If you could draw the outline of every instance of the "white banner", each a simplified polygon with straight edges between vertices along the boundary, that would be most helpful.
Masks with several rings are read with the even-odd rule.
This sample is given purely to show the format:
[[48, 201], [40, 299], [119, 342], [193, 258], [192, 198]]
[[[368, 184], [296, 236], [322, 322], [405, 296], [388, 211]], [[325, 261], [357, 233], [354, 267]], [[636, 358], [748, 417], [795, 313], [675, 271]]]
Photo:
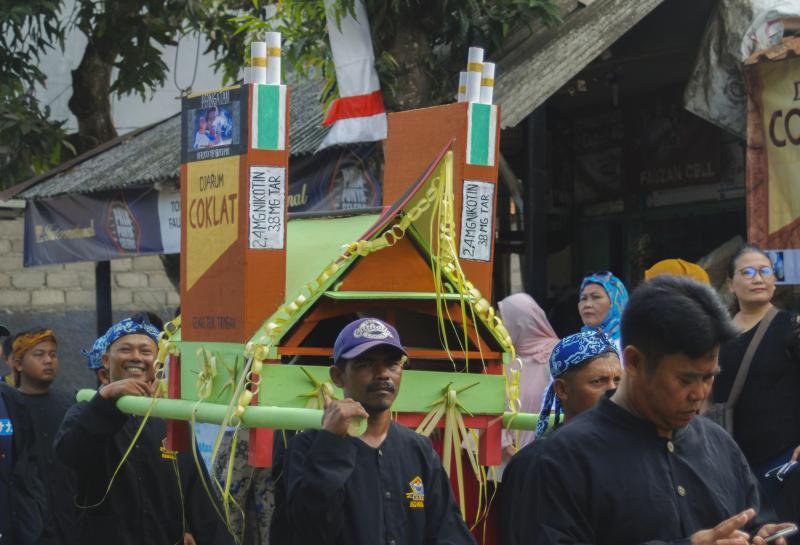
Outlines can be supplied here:
[[493, 225], [494, 184], [486, 182], [465, 180], [463, 186], [463, 193], [461, 223], [461, 232], [459, 254], [459, 258], [483, 261], [487, 262], [491, 260], [492, 243], [494, 234]]
[[281, 167], [253, 166], [250, 170], [249, 183], [249, 249], [283, 249], [285, 237], [286, 191], [285, 168]]
[[164, 254], [171, 254], [180, 253], [181, 231], [181, 203], [180, 192], [176, 190], [163, 190], [159, 192], [158, 203], [158, 212], [163, 251]]

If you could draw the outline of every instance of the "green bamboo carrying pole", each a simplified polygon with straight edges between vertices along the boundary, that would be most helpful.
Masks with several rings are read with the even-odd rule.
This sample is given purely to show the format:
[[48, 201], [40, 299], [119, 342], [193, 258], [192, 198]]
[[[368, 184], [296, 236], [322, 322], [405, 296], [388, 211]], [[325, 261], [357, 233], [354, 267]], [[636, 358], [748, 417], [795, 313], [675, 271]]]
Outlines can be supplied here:
[[[312, 429], [320, 429], [323, 411], [316, 409], [274, 407], [266, 406], [253, 406], [247, 408], [242, 417], [242, 426], [249, 428], [265, 428], [295, 430]], [[155, 417], [190, 421], [194, 409], [196, 422], [221, 424], [230, 407], [223, 405], [182, 400], [165, 399], [157, 399], [150, 414]], [[505, 412], [503, 416], [503, 427], [514, 430], [534, 430], [538, 421], [538, 414]], [[117, 407], [126, 414], [145, 415], [151, 407], [152, 397], [124, 396], [117, 401]], [[82, 389], [77, 394], [77, 401], [88, 401], [95, 395], [96, 390]]]

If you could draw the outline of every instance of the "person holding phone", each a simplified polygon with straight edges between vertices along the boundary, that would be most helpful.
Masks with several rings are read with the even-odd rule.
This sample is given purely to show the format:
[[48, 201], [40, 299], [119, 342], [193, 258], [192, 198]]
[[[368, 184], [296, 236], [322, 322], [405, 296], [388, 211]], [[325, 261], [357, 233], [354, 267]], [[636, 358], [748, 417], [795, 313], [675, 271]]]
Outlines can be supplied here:
[[[740, 450], [726, 431], [706, 418], [696, 418], [716, 377], [719, 345], [737, 334], [717, 294], [707, 286], [685, 277], [664, 275], [645, 282], [635, 290], [626, 307], [621, 322], [625, 372], [616, 393], [553, 433], [546, 441], [532, 471], [527, 474], [533, 523], [528, 542], [537, 545], [749, 545], [765, 545], [766, 538], [792, 525], [775, 523], [775, 515], [760, 499], [757, 482]], [[786, 545], [785, 537], [778, 537], [773, 543]]]
[[[795, 450], [800, 444], [800, 347], [798, 316], [792, 312], [777, 309], [772, 303], [776, 282], [773, 264], [765, 252], [755, 245], [743, 245], [731, 258], [728, 270], [728, 287], [735, 297], [738, 308], [732, 319], [737, 335], [721, 345], [719, 360], [721, 371], [714, 385], [713, 396], [714, 402], [727, 402], [733, 405], [733, 436], [780, 517], [789, 520], [800, 521], [800, 473], [772, 471], [797, 458]], [[752, 352], [737, 397], [731, 394], [749, 348]], [[759, 339], [755, 339], [761, 326], [765, 327]]]

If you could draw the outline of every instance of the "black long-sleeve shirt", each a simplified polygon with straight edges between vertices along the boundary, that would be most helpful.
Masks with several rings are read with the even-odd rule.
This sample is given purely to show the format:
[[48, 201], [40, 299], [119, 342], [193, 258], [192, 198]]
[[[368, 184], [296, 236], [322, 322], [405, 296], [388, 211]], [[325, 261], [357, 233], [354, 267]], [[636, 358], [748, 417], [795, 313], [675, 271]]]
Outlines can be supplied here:
[[530, 478], [532, 510], [536, 521], [529, 542], [536, 544], [653, 545], [672, 544], [689, 545], [691, 535], [700, 530], [712, 528], [722, 521], [750, 507], [757, 509], [757, 519], [747, 528], [752, 531], [766, 522], [774, 522], [773, 512], [760, 501], [757, 484], [743, 455], [730, 436], [720, 427], [704, 418], [694, 418], [688, 426], [674, 432], [671, 440], [659, 437], [653, 424], [635, 416], [609, 399], [603, 399], [598, 406], [576, 417], [566, 426], [552, 433], [543, 447]]
[[162, 441], [167, 434], [164, 420], [152, 418], [148, 420], [128, 458], [120, 470], [106, 499], [101, 502], [112, 475], [141, 424], [141, 417], [127, 415], [118, 410], [114, 401], [103, 399], [98, 393], [90, 401], [76, 404], [66, 414], [56, 437], [55, 450], [62, 461], [77, 472], [78, 505], [94, 507], [79, 508], [78, 532], [81, 545], [107, 544], [122, 545], [172, 545], [183, 542], [184, 527], [182, 509], [185, 513], [185, 530], [192, 533], [198, 545], [233, 543], [202, 485], [191, 452], [177, 453], [177, 466], [180, 477], [180, 491], [173, 461], [161, 455]]
[[36, 456], [36, 442], [34, 430], [23, 398], [15, 389], [0, 381], [0, 396], [9, 422], [4, 423], [4, 434], [11, 434], [11, 450], [0, 452], [0, 456], [11, 457], [10, 467], [6, 466], [8, 470], [0, 472], [0, 545], [34, 545], [39, 539], [43, 531], [46, 512], [46, 497], [43, 483], [40, 478]]
[[47, 393], [39, 395], [20, 394], [28, 409], [36, 436], [36, 444], [37, 462], [41, 479], [46, 483], [47, 509], [43, 535], [38, 542], [39, 545], [77, 545], [75, 523], [78, 513], [74, 501], [76, 489], [74, 473], [57, 459], [53, 447], [53, 442], [62, 419], [68, 410], [75, 402], [75, 396], [59, 390], [51, 390]]
[[530, 515], [531, 502], [527, 499], [530, 494], [531, 479], [530, 475], [543, 448], [547, 434], [524, 446], [519, 452], [513, 455], [504, 471], [500, 488], [500, 514], [499, 543], [503, 545], [522, 545], [527, 543], [531, 525], [534, 521]]
[[372, 448], [358, 438], [342, 437], [323, 431], [308, 431], [291, 438], [286, 456], [285, 475], [287, 482], [287, 513], [295, 545], [381, 545], [450, 545], [475, 544], [454, 501], [449, 480], [428, 440], [403, 426], [392, 423], [385, 440], [379, 448]]

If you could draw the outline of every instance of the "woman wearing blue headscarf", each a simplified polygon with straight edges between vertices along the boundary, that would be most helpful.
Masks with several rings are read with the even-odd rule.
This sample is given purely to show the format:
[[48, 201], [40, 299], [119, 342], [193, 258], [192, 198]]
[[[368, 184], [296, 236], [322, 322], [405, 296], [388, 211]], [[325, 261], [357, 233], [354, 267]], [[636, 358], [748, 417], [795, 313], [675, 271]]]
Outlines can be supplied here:
[[620, 323], [623, 310], [628, 300], [628, 292], [621, 280], [607, 270], [591, 274], [583, 279], [580, 287], [578, 308], [583, 324], [581, 331], [597, 330], [603, 333], [612, 340], [618, 352], [620, 352]]

